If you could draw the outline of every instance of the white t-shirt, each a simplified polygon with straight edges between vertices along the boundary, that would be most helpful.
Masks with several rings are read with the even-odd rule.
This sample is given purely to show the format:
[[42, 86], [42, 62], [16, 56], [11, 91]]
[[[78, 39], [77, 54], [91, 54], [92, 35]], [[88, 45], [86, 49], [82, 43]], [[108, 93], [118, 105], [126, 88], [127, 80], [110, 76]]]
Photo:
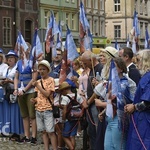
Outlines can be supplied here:
[[[62, 105], [68, 105], [70, 101], [70, 99], [66, 96], [61, 96], [62, 99], [61, 104]], [[76, 101], [80, 104], [84, 103], [83, 102], [83, 101], [82, 97], [78, 94], [77, 95]], [[66, 94], [68, 95], [72, 98], [74, 99], [75, 95], [74, 93], [70, 94]]]

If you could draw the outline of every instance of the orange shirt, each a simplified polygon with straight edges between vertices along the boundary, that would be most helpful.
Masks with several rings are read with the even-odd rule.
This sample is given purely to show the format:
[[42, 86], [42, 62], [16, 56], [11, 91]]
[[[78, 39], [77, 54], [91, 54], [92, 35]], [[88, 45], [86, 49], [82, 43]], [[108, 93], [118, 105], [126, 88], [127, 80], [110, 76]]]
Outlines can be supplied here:
[[[35, 108], [36, 110], [41, 111], [52, 110], [52, 107], [48, 99], [35, 87], [35, 90], [37, 93]], [[55, 86], [54, 79], [51, 77], [47, 78], [49, 79], [42, 79], [42, 82], [44, 87], [46, 91], [52, 91], [52, 93], [50, 97], [50, 98], [53, 104], [54, 99], [53, 97], [53, 93], [55, 90]], [[41, 81], [40, 81], [41, 79], [37, 81], [40, 86], [41, 86]]]

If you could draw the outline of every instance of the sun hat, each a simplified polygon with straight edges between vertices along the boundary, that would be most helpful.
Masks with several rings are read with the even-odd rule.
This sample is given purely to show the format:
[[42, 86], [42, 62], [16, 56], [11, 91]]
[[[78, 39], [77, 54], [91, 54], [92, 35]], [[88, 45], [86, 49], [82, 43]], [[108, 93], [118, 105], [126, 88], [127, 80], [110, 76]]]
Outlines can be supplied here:
[[55, 78], [54, 80], [55, 84], [55, 89], [56, 91], [59, 87], [59, 78]]
[[39, 62], [38, 65], [38, 69], [40, 65], [43, 65], [47, 67], [50, 73], [51, 71], [50, 63], [46, 60], [43, 60]]
[[106, 48], [101, 50], [101, 51], [106, 53], [110, 56], [114, 58], [120, 56], [118, 54], [118, 50], [113, 47], [109, 46], [107, 47]]
[[18, 56], [14, 50], [10, 50], [5, 56], [6, 58], [10, 56], [13, 56], [18, 58]]
[[58, 90], [61, 91], [68, 88], [72, 88], [71, 87], [65, 80], [64, 83], [63, 81], [61, 85], [60, 83]]

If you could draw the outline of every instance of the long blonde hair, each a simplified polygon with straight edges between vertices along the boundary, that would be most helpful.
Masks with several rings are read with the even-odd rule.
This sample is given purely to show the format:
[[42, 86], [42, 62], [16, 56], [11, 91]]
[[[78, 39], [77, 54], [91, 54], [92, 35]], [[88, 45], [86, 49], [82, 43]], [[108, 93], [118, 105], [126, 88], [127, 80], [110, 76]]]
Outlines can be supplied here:
[[106, 80], [110, 79], [109, 78], [110, 64], [112, 57], [106, 53], [104, 52], [100, 52], [104, 54], [102, 55], [104, 55], [106, 60], [106, 64], [104, 64], [101, 74], [101, 77]]
[[148, 71], [150, 71], [150, 50], [148, 49], [143, 49], [145, 50], [142, 50], [136, 54], [139, 55], [140, 59], [139, 62], [140, 60], [141, 65], [139, 69], [142, 70], [143, 74], [147, 72]]

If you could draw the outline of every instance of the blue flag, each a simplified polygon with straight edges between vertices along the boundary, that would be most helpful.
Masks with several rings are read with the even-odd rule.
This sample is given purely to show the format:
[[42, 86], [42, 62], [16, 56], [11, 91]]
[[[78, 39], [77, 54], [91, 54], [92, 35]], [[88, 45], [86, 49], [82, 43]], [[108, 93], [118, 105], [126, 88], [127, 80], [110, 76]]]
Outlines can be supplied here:
[[34, 34], [32, 48], [30, 52], [29, 63], [30, 68], [33, 69], [34, 65], [35, 64], [37, 59], [42, 55], [43, 55], [42, 44], [41, 46], [40, 38], [39, 38], [37, 29], [35, 29], [35, 33]]
[[66, 39], [65, 44], [65, 48], [67, 51], [67, 59], [71, 61], [72, 61], [76, 58], [79, 57], [79, 54], [78, 54], [76, 46], [74, 42], [73, 37], [70, 30], [66, 24], [67, 28]]
[[80, 12], [79, 16], [80, 26], [80, 35], [79, 33], [80, 37], [80, 53], [82, 53], [86, 50], [92, 50], [92, 47], [93, 39], [92, 35], [90, 31], [90, 26], [87, 19], [85, 12], [83, 3], [82, 2], [81, 0], [80, 5]]
[[119, 45], [118, 47], [117, 38], [115, 41], [115, 47], [119, 52]]
[[145, 36], [145, 49], [149, 49], [150, 47], [150, 41], [149, 34], [147, 29], [146, 27]]
[[20, 31], [18, 31], [18, 35], [15, 46], [14, 50], [18, 55], [19, 57], [21, 52], [22, 50], [22, 53], [27, 51], [28, 47], [29, 48], [24, 39]]
[[54, 34], [55, 36], [58, 32], [59, 34], [59, 29], [57, 24], [55, 20], [53, 12], [51, 11], [50, 21], [49, 22], [47, 27], [45, 39], [46, 43], [46, 52], [49, 53], [50, 52], [50, 48], [53, 48], [54, 46]]

